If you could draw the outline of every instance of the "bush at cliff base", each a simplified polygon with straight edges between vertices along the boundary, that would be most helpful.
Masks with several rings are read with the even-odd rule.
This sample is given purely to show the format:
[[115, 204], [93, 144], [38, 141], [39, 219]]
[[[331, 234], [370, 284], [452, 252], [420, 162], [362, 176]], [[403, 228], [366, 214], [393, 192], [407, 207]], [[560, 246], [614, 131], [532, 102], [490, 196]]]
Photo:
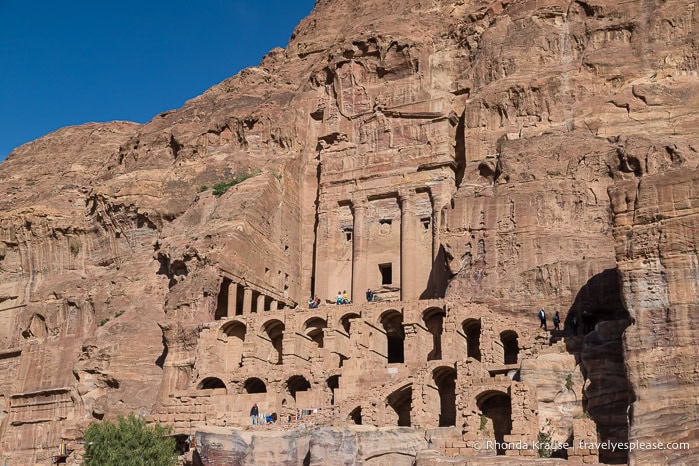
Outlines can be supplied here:
[[144, 419], [133, 414], [129, 414], [126, 418], [119, 416], [116, 423], [108, 422], [92, 423], [85, 432], [85, 447], [84, 466], [174, 466], [177, 462], [177, 455], [175, 451], [175, 439], [169, 435], [171, 429], [158, 425], [147, 426]]

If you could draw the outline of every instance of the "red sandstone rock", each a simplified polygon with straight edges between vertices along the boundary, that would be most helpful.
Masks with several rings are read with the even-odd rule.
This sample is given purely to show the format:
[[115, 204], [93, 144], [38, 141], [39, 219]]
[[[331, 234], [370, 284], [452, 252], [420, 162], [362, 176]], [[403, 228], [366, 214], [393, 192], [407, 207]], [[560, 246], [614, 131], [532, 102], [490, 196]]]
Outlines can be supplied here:
[[[635, 463], [698, 462], [695, 359], [697, 289], [696, 237], [697, 97], [694, 3], [684, 0], [639, 2], [579, 1], [318, 1], [313, 12], [297, 27], [286, 49], [273, 49], [258, 66], [247, 69], [144, 125], [120, 122], [65, 128], [15, 150], [0, 166], [0, 457], [10, 464], [39, 464], [62, 440], [75, 441], [89, 421], [136, 411], [185, 435], [209, 426], [242, 428], [252, 402], [283, 420], [274, 428], [293, 429], [297, 409], [323, 408], [305, 421], [320, 425], [415, 426], [407, 438], [429, 438], [430, 446], [414, 442], [417, 464], [451, 463], [426, 448], [454, 457], [479, 455], [473, 465], [512, 461], [473, 447], [478, 440], [533, 441], [550, 419], [555, 440], [594, 436], [586, 420], [575, 418], [584, 407], [604, 440], [690, 441], [692, 450], [634, 450], [627, 459]], [[587, 310], [598, 324], [585, 338], [537, 330], [536, 312], [543, 305], [550, 319], [559, 310], [566, 329]], [[318, 463], [344, 432], [310, 430], [310, 463]], [[253, 176], [218, 196], [210, 188], [243, 173]], [[244, 434], [217, 432], [233, 458], [245, 448], [232, 440]], [[596, 462], [597, 451], [568, 450], [571, 462]], [[348, 290], [354, 306], [329, 306], [338, 290]], [[365, 288], [372, 288], [385, 301], [363, 305]], [[324, 302], [318, 310], [305, 310], [311, 292]], [[344, 451], [340, 462], [362, 457], [360, 448]], [[401, 439], [393, 439], [384, 454], [405, 450]], [[271, 450], [260, 453], [260, 464], [278, 461]], [[603, 448], [600, 460], [625, 460]], [[515, 452], [524, 463], [534, 452]], [[284, 462], [305, 461], [289, 453]]]

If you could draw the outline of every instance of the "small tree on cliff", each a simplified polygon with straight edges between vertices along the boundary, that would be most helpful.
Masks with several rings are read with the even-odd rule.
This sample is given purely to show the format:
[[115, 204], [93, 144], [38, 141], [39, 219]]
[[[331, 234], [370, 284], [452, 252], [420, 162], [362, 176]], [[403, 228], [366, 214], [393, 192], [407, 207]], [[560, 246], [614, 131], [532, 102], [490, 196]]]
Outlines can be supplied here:
[[127, 417], [118, 417], [116, 423], [107, 421], [100, 423], [96, 422], [91, 424], [85, 432], [85, 447], [84, 466], [174, 466], [177, 462], [177, 455], [175, 451], [175, 439], [169, 435], [170, 429], [159, 425], [147, 426], [143, 418], [136, 416], [132, 413]]

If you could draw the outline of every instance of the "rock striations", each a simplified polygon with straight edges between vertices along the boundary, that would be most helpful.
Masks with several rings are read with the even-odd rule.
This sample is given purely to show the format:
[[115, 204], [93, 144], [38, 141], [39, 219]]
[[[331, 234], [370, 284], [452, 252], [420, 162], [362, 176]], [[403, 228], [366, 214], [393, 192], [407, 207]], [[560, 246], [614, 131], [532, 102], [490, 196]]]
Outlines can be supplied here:
[[[7, 465], [47, 464], [59, 444], [68, 443], [79, 455], [81, 434], [90, 422], [132, 412], [172, 426], [182, 445], [189, 435], [195, 443], [182, 460], [196, 464], [502, 464], [542, 462], [530, 442], [547, 437], [560, 447], [553, 454], [572, 463], [699, 464], [699, 401], [697, 358], [699, 302], [699, 92], [696, 2], [687, 0], [498, 0], [317, 0], [313, 12], [297, 26], [286, 49], [273, 49], [260, 63], [217, 85], [178, 109], [160, 114], [145, 125], [117, 122], [65, 128], [18, 148], [0, 166], [0, 459]], [[254, 403], [276, 423], [250, 428], [249, 408]], [[589, 445], [598, 441], [664, 444], [636, 449]], [[544, 307], [549, 327], [541, 330], [535, 312]], [[353, 305], [333, 304], [344, 289]], [[555, 311], [562, 317], [560, 329], [551, 329]], [[485, 441], [521, 443], [508, 448]], [[308, 295], [321, 302], [309, 308]]]

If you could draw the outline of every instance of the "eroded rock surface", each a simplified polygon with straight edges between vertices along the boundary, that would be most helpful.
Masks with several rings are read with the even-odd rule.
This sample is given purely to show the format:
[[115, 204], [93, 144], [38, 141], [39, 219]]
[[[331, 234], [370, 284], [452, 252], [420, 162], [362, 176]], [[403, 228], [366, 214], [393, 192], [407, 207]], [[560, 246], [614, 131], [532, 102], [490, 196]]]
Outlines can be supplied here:
[[[0, 165], [0, 456], [10, 464], [44, 464], [58, 443], [77, 441], [89, 421], [136, 411], [188, 435], [202, 427], [244, 425], [252, 401], [287, 420], [308, 408], [324, 408], [312, 418], [319, 425], [357, 424], [451, 429], [430, 446], [442, 455], [474, 455], [473, 442], [481, 438], [533, 440], [549, 424], [555, 440], [595, 436], [590, 421], [605, 440], [690, 442], [691, 450], [635, 450], [629, 455], [599, 451], [603, 462], [699, 462], [696, 353], [697, 271], [697, 76], [695, 3], [687, 0], [613, 2], [605, 0], [486, 1], [412, 0], [402, 2], [318, 0], [312, 13], [298, 25], [286, 49], [273, 49], [261, 62], [143, 125], [119, 122], [65, 128], [19, 148]], [[344, 430], [303, 434], [311, 448], [281, 449], [295, 458], [345, 438]], [[543, 305], [550, 319], [558, 310], [564, 326], [560, 331], [538, 331], [535, 311]], [[346, 461], [371, 442], [355, 432], [336, 461]], [[354, 306], [329, 306], [340, 290], [348, 290]], [[570, 461], [595, 461], [598, 451], [568, 452]], [[362, 304], [367, 287], [384, 301]], [[317, 294], [322, 307], [308, 311], [307, 296]], [[273, 441], [290, 443], [290, 433], [278, 433]], [[591, 330], [584, 333], [583, 315], [589, 315]], [[497, 461], [495, 449], [481, 453]]]

